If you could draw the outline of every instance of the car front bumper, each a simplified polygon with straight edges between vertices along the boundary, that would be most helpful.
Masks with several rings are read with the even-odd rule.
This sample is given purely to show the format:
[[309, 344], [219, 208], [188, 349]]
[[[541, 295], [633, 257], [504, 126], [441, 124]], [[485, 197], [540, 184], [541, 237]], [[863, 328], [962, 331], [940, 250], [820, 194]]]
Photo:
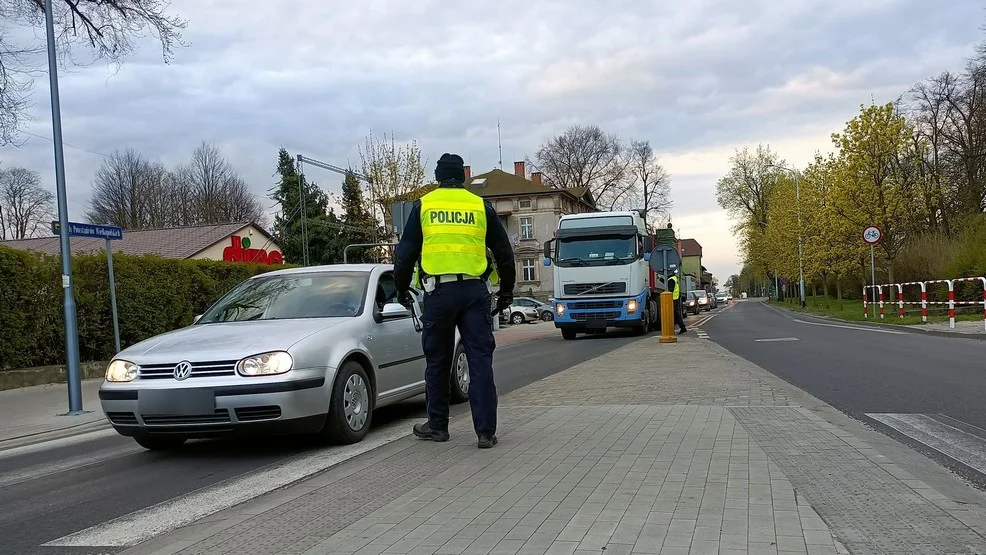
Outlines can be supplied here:
[[209, 437], [244, 434], [269, 433], [309, 433], [319, 431], [326, 421], [331, 391], [330, 373], [324, 370], [301, 372], [291, 378], [228, 378], [218, 382], [211, 379], [190, 379], [177, 386], [174, 380], [149, 380], [126, 383], [103, 383], [99, 391], [101, 407], [107, 419], [117, 432], [125, 436], [170, 434], [191, 437]]

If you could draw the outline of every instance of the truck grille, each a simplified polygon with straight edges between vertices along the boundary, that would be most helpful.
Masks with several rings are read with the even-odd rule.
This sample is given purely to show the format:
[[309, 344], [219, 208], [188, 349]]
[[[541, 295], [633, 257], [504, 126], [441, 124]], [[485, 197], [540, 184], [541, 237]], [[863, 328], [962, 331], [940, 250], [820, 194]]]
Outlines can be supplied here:
[[591, 301], [573, 302], [567, 303], [567, 308], [570, 310], [582, 310], [605, 309], [617, 309], [622, 308], [623, 300], [615, 300], [613, 301]]
[[588, 313], [584, 312], [571, 314], [572, 318], [577, 321], [602, 320], [614, 320], [620, 317], [621, 313], [617, 311], [608, 311], [604, 312], [592, 312]]
[[[192, 369], [189, 378], [214, 377], [230, 376], [235, 375], [235, 366], [238, 361], [212, 361], [210, 362], [192, 362]], [[158, 364], [140, 365], [139, 379], [173, 379], [173, 375], [174, 369], [178, 362], [166, 364]]]
[[568, 284], [564, 285], [564, 293], [568, 295], [575, 295], [584, 293], [590, 290], [594, 293], [605, 294], [612, 294], [625, 293], [628, 285], [624, 282], [616, 282], [607, 284], [599, 283], [586, 283]]

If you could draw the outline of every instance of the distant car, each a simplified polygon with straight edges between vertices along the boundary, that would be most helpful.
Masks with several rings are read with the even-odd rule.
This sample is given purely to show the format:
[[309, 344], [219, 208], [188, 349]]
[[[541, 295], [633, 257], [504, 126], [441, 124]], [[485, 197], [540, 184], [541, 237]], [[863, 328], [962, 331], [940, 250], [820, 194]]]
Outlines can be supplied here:
[[724, 304], [728, 304], [730, 299], [728, 295], [720, 293], [720, 294], [716, 295], [716, 302]]
[[697, 308], [700, 310], [711, 311], [712, 307], [710, 298], [708, 292], [704, 290], [696, 290], [688, 292], [690, 297], [693, 293], [696, 298]]
[[[187, 439], [262, 432], [313, 433], [328, 442], [348, 444], [361, 441], [369, 430], [375, 409], [423, 394], [425, 362], [418, 323], [412, 312], [398, 303], [392, 264], [360, 264], [295, 268], [264, 273], [241, 282], [189, 326], [147, 339], [120, 351], [109, 364], [98, 395], [105, 415], [116, 431], [150, 450], [179, 448]], [[451, 387], [453, 402], [468, 400], [468, 362], [456, 330]]]
[[515, 297], [511, 306], [506, 310], [501, 313], [511, 324], [520, 324], [543, 319], [543, 314], [544, 310], [550, 311], [550, 307], [542, 308], [543, 303], [527, 297]]
[[699, 297], [697, 291], [689, 291], [687, 294], [687, 299], [685, 303], [685, 308], [686, 312], [691, 312], [698, 316], [703, 307], [699, 303]]

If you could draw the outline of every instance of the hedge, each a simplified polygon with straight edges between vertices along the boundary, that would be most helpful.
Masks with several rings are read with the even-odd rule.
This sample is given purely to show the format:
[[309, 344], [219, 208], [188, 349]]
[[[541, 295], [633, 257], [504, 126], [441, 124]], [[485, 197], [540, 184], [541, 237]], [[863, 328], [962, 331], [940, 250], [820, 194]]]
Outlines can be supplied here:
[[[238, 283], [254, 275], [285, 267], [200, 260], [182, 260], [113, 254], [121, 344], [123, 348], [158, 334], [190, 324], [195, 315], [201, 313]], [[62, 364], [65, 360], [65, 342], [60, 257], [40, 254], [0, 246], [0, 370]], [[81, 361], [107, 360], [115, 353], [106, 253], [73, 256], [73, 275]]]

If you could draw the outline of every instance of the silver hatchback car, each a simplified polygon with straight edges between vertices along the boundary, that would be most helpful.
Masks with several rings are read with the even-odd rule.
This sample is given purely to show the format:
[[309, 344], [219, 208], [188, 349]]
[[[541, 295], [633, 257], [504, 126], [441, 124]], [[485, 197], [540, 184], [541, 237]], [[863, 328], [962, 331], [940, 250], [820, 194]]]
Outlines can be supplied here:
[[[258, 275], [239, 284], [189, 326], [162, 334], [124, 349], [109, 363], [99, 396], [104, 413], [116, 431], [148, 449], [177, 448], [191, 438], [264, 433], [312, 433], [331, 443], [356, 443], [369, 431], [374, 409], [424, 393], [424, 357], [419, 329], [411, 312], [397, 302], [397, 292], [391, 265], [379, 264], [319, 266], [281, 270]], [[457, 332], [451, 384], [453, 403], [468, 400], [468, 363]]]

